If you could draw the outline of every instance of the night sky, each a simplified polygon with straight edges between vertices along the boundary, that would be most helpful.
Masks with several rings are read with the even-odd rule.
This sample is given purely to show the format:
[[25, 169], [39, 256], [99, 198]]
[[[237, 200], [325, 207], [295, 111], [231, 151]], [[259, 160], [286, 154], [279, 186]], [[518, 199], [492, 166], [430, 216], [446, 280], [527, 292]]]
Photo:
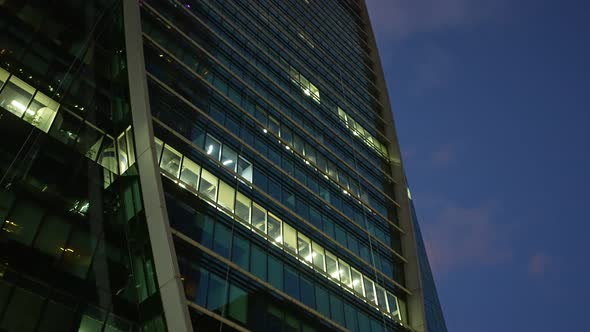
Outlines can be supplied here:
[[590, 331], [587, 318], [590, 314], [590, 248], [590, 133], [590, 1], [496, 0], [367, 0], [384, 67], [406, 170], [420, 220], [448, 327], [450, 332], [545, 331]]

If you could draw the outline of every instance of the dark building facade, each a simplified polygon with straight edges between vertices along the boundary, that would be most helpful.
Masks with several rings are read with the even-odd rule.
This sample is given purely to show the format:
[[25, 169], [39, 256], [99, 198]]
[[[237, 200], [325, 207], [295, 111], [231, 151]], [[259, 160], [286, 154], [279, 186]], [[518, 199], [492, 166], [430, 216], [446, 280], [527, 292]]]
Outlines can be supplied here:
[[0, 0], [0, 331], [418, 331], [447, 332], [405, 178], [383, 75], [364, 0], [104, 0], [76, 1]]

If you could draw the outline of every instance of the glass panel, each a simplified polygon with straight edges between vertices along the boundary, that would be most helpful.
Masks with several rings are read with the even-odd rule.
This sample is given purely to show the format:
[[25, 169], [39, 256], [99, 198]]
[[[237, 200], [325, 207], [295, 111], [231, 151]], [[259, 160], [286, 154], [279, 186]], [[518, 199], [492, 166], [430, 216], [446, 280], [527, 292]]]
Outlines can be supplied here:
[[208, 134], [207, 134], [205, 146], [205, 150], [207, 155], [211, 156], [214, 160], [219, 160], [220, 156], [221, 147], [221, 143], [217, 140]]
[[376, 304], [375, 292], [374, 287], [374, 283], [370, 280], [363, 276], [363, 280], [365, 292], [365, 295], [366, 297], [371, 303]]
[[360, 272], [359, 272], [353, 268], [351, 268], [351, 275], [353, 290], [357, 293], [362, 296], [364, 296], [362, 280], [362, 276], [361, 276]]
[[78, 137], [76, 144], [76, 149], [90, 159], [95, 161], [99, 154], [104, 134], [103, 132], [95, 128], [89, 124], [85, 123]]
[[0, 106], [6, 109], [19, 117], [23, 115], [35, 90], [34, 88], [23, 81], [14, 76], [12, 76], [0, 94]]
[[218, 204], [222, 207], [232, 212], [234, 212], [235, 190], [230, 186], [221, 180], [219, 184], [219, 189]]
[[310, 239], [300, 233], [298, 233], [298, 253], [301, 258], [305, 261], [311, 263], [312, 261], [311, 248], [311, 244]]
[[155, 139], [156, 158], [156, 160], [159, 166], [160, 162], [161, 156], [162, 155], [163, 143], [160, 139], [156, 138]]
[[382, 309], [387, 311], [388, 310], [387, 306], [386, 297], [386, 293], [383, 287], [376, 285], [376, 291], [378, 306]]
[[217, 189], [218, 179], [214, 175], [207, 171], [208, 170], [203, 169], [201, 175], [201, 180], [199, 184], [199, 192], [204, 195], [205, 198], [211, 201], [215, 202], [217, 195]]
[[133, 133], [131, 129], [131, 126], [129, 126], [126, 131], [126, 135], [128, 151], [129, 151], [128, 156], [129, 162], [129, 166], [133, 165], [135, 162], [135, 151], [134, 146]]
[[398, 310], [397, 300], [395, 296], [392, 294], [388, 292], [387, 291], [387, 296], [388, 308], [389, 312], [395, 315]]
[[58, 109], [60, 105], [57, 102], [40, 92], [37, 92], [32, 103], [26, 111], [24, 118], [25, 120], [41, 130], [47, 133], [50, 127], [54, 120]]
[[268, 127], [270, 131], [278, 136], [280, 135], [280, 127], [279, 122], [275, 119], [273, 117], [269, 116], [268, 121]]
[[286, 223], [283, 224], [284, 230], [284, 234], [283, 238], [285, 249], [289, 252], [296, 255], [297, 253], [297, 235], [295, 229]]
[[237, 169], [238, 174], [250, 182], [252, 182], [253, 167], [252, 164], [241, 156], [239, 156], [238, 168]]
[[352, 288], [350, 272], [350, 266], [346, 263], [339, 259], [339, 271], [341, 282], [346, 286], [350, 288]]
[[127, 141], [125, 137], [125, 132], [118, 137], [117, 141], [119, 156], [119, 165], [121, 174], [125, 172], [128, 168], [129, 165], [128, 160]]
[[245, 324], [248, 313], [247, 298], [247, 294], [244, 290], [232, 284], [231, 283], [229, 291], [228, 312], [229, 317], [242, 323]]
[[324, 253], [324, 248], [314, 242], [312, 242], [312, 252], [313, 264], [315, 268], [320, 270], [324, 272], [326, 271]]
[[277, 217], [270, 213], [268, 215], [268, 234], [270, 238], [270, 240], [275, 242], [279, 244], [283, 242], [282, 235], [281, 224], [283, 223]]
[[266, 219], [267, 217], [266, 210], [257, 204], [253, 202], [252, 215], [252, 225], [261, 232], [266, 234]]
[[251, 200], [249, 198], [238, 192], [237, 191], [236, 200], [235, 213], [238, 218], [242, 221], [248, 224], [250, 223]]
[[164, 170], [169, 173], [176, 178], [178, 177], [180, 165], [181, 155], [179, 152], [169, 146], [169, 145], [165, 144], [161, 162], [160, 167]]
[[326, 266], [326, 271], [332, 279], [340, 280], [338, 271], [338, 267], [337, 258], [332, 254], [328, 251], [325, 252]]
[[3, 83], [5, 83], [8, 78], [9, 74], [10, 73], [1, 68], [0, 69], [0, 88], [2, 87]]
[[180, 179], [186, 185], [196, 190], [197, 190], [198, 186], [200, 170], [200, 166], [185, 157], [183, 160], [182, 168], [181, 172]]
[[227, 146], [223, 146], [222, 155], [222, 164], [227, 168], [235, 172], [236, 171], [237, 163], [237, 153]]

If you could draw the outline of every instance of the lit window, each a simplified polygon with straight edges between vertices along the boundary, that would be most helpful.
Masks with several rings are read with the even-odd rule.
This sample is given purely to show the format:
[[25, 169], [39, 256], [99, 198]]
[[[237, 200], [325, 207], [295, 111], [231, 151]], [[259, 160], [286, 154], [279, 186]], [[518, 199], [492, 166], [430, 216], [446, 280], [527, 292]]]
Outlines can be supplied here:
[[207, 199], [213, 202], [216, 202], [218, 179], [214, 175], [207, 171], [208, 170], [203, 169], [201, 175], [201, 179], [199, 185], [199, 192]]
[[339, 269], [340, 279], [343, 284], [347, 287], [352, 288], [351, 277], [350, 269], [350, 265], [344, 262], [340, 259], [339, 260]]
[[289, 225], [285, 223], [283, 224], [284, 230], [283, 242], [286, 250], [293, 254], [297, 254], [297, 234], [294, 228]]
[[270, 131], [278, 136], [280, 136], [280, 125], [278, 121], [276, 119], [271, 116], [269, 116], [268, 119], [268, 127]]
[[117, 142], [118, 149], [119, 163], [120, 173], [123, 174], [129, 167], [129, 163], [128, 159], [129, 155], [127, 147], [127, 141], [125, 135], [127, 134], [124, 132], [118, 137]]
[[99, 158], [99, 163], [104, 167], [111, 172], [115, 174], [119, 174], [118, 171], [117, 158], [117, 154], [114, 143], [114, 139], [108, 135], [104, 138], [105, 142], [103, 144], [104, 148], [102, 149], [101, 154]]
[[366, 297], [371, 303], [376, 305], [376, 300], [375, 296], [374, 283], [370, 280], [367, 278], [363, 276], [363, 279], [365, 294]]
[[159, 163], [161, 158], [163, 146], [163, 142], [159, 139], [158, 138], [154, 138], [155, 140], [156, 160], [159, 165]]
[[180, 178], [180, 180], [193, 189], [197, 190], [198, 186], [200, 170], [200, 166], [195, 163], [189, 159], [185, 157], [183, 160], [182, 168]]
[[295, 69], [290, 66], [289, 75], [292, 81], [299, 86], [303, 93], [307, 96], [312, 98], [316, 103], [320, 104], [320, 93], [317, 87], [314, 85], [306, 78], [302, 75]]
[[311, 244], [310, 239], [300, 233], [298, 233], [298, 255], [306, 262], [311, 263], [312, 261]]
[[364, 296], [363, 288], [362, 277], [361, 273], [353, 268], [351, 268], [351, 272], [352, 286], [354, 291], [361, 296]]
[[266, 209], [262, 208], [262, 207], [255, 203], [253, 203], [252, 208], [252, 225], [259, 231], [265, 234], [266, 234], [266, 222], [267, 216]]
[[341, 120], [344, 124], [354, 135], [358, 137], [366, 144], [375, 151], [381, 155], [387, 157], [388, 153], [387, 148], [378, 140], [374, 137], [357, 122], [349, 116], [338, 106], [338, 115]]
[[326, 267], [326, 271], [330, 277], [334, 279], [339, 281], [340, 277], [338, 271], [338, 265], [337, 258], [332, 254], [328, 251], [325, 252]]
[[24, 114], [35, 90], [33, 87], [13, 75], [5, 86], [0, 94], [0, 105], [12, 113], [20, 117]]
[[30, 123], [41, 130], [47, 133], [57, 113], [57, 111], [60, 105], [57, 102], [40, 92], [37, 92], [31, 104], [24, 114], [24, 120]]
[[236, 171], [237, 163], [237, 153], [227, 146], [225, 144], [223, 147], [221, 161], [224, 167], [225, 167], [235, 172]]
[[314, 242], [312, 242], [312, 256], [313, 264], [315, 268], [324, 272], [326, 271], [325, 262], [324, 248]]
[[247, 180], [247, 181], [252, 182], [253, 170], [252, 163], [245, 159], [241, 156], [239, 156], [239, 160], [237, 170], [238, 175], [239, 175]]
[[245, 224], [250, 224], [250, 219], [251, 201], [249, 198], [242, 194], [238, 192], [236, 196], [236, 201], [235, 212], [236, 216], [240, 219], [237, 220], [247, 223]]
[[10, 74], [5, 70], [1, 68], [0, 69], [0, 87], [1, 89], [3, 85], [7, 80]]
[[205, 148], [206, 154], [210, 156], [214, 159], [219, 161], [221, 149], [221, 143], [210, 135], [207, 135], [205, 144]]
[[283, 242], [282, 235], [281, 226], [282, 222], [275, 216], [273, 214], [269, 213], [267, 223], [269, 239], [279, 244]]
[[222, 207], [229, 211], [233, 213], [234, 211], [234, 200], [235, 190], [230, 186], [224, 182], [220, 180], [219, 187], [218, 204]]
[[178, 177], [180, 168], [181, 154], [177, 151], [166, 144], [164, 145], [164, 149], [162, 157], [160, 164], [161, 168], [167, 172], [171, 175], [176, 178]]

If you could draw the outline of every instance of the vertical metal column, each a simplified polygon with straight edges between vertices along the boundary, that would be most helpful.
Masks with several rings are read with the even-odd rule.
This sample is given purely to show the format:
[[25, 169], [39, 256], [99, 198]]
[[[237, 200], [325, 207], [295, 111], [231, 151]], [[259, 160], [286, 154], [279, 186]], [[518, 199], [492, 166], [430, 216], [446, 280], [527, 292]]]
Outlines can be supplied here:
[[137, 164], [139, 169], [141, 188], [147, 224], [159, 289], [168, 330], [176, 332], [192, 331], [192, 327], [178, 265], [177, 258], [171, 234], [159, 168], [156, 159], [152, 119], [149, 101], [144, 57], [139, 0], [121, 0], [123, 4], [124, 27], [131, 108], [134, 138], [136, 145]]

